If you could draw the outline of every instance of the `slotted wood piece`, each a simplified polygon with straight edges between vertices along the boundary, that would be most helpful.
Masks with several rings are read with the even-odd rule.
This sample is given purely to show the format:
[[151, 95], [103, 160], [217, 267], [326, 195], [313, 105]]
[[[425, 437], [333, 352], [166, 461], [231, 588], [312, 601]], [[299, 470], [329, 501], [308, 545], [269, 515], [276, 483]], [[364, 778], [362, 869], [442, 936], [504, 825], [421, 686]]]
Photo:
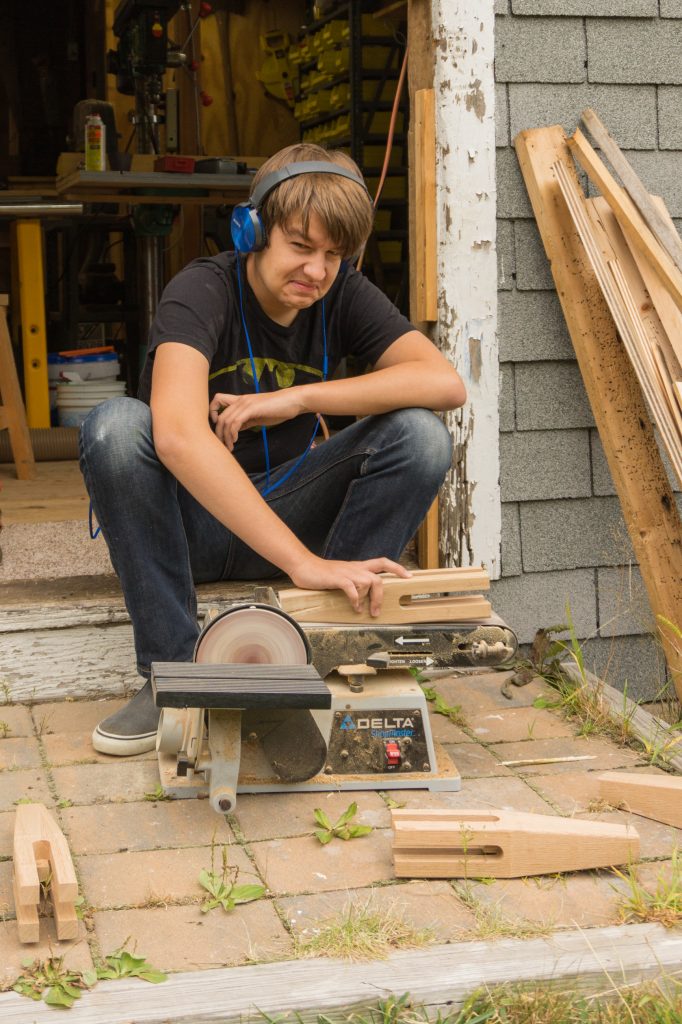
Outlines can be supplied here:
[[600, 774], [598, 778], [601, 797], [616, 806], [622, 805], [632, 812], [682, 829], [682, 778], [665, 775], [640, 774], [613, 771]]
[[77, 938], [78, 929], [75, 901], [78, 894], [77, 879], [66, 839], [54, 820], [42, 803], [19, 805], [16, 812], [13, 848], [13, 882], [19, 938], [21, 942], [37, 942], [39, 938], [39, 922], [37, 910], [40, 898], [40, 882], [49, 879], [58, 940]]
[[482, 877], [511, 878], [531, 875], [590, 869], [626, 863], [639, 857], [639, 838], [637, 832], [629, 826], [509, 811], [428, 809], [422, 810], [398, 809], [392, 811], [394, 834], [393, 850], [396, 877], [420, 878]]
[[414, 571], [408, 580], [382, 574], [384, 596], [380, 616], [370, 616], [368, 599], [364, 600], [363, 610], [357, 614], [352, 608], [345, 594], [341, 590], [318, 591], [295, 589], [280, 591], [279, 598], [282, 609], [301, 622], [405, 624], [410, 623], [469, 621], [488, 618], [491, 613], [490, 602], [481, 595], [469, 592], [489, 588], [488, 572], [479, 567]]

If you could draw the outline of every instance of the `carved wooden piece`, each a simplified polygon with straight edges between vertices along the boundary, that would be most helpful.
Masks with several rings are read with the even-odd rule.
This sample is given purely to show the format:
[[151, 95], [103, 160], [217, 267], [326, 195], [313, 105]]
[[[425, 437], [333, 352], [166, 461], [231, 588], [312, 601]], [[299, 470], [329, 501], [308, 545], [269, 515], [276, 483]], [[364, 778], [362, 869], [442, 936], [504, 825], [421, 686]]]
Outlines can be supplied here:
[[399, 809], [391, 811], [394, 830], [393, 850], [396, 876], [413, 878], [486, 877], [507, 878], [605, 867], [636, 860], [639, 855], [639, 836], [633, 828], [623, 825], [507, 811], [426, 809], [422, 810]]
[[295, 589], [279, 592], [281, 608], [301, 622], [361, 623], [365, 622], [395, 624], [405, 623], [466, 621], [487, 618], [491, 613], [490, 602], [480, 595], [454, 596], [464, 592], [489, 588], [489, 579], [485, 569], [478, 568], [466, 568], [414, 571], [408, 580], [386, 575], [382, 576], [384, 588], [384, 597], [380, 616], [370, 616], [368, 599], [364, 600], [363, 612], [355, 613], [343, 591], [316, 591]]
[[77, 879], [66, 839], [54, 820], [41, 803], [19, 805], [16, 812], [13, 851], [13, 883], [19, 940], [23, 942], [37, 942], [39, 938], [38, 906], [40, 899], [40, 882], [49, 881], [58, 940], [75, 939], [78, 933], [78, 922], [74, 905], [78, 894]]
[[665, 775], [640, 774], [612, 771], [599, 774], [600, 796], [615, 806], [623, 805], [629, 811], [682, 829], [682, 778]]

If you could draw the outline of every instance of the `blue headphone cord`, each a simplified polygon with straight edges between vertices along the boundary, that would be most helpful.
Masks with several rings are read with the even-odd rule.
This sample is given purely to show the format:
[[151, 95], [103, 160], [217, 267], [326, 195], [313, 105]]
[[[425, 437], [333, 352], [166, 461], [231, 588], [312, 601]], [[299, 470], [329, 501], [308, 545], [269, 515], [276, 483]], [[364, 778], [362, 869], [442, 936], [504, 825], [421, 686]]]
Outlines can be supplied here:
[[[265, 461], [266, 483], [261, 495], [265, 498], [289, 479], [304, 460], [312, 447], [320, 426], [318, 417], [314, 430], [306, 448], [298, 459], [276, 483], [270, 484], [270, 458], [266, 426], [261, 427]], [[253, 375], [255, 392], [260, 394], [260, 387], [256, 371], [251, 341], [246, 321], [244, 309], [240, 254], [236, 253], [236, 258], [239, 301], [240, 313]], [[323, 351], [323, 382], [327, 380], [328, 364], [327, 337], [325, 307], [325, 299], [321, 300]]]

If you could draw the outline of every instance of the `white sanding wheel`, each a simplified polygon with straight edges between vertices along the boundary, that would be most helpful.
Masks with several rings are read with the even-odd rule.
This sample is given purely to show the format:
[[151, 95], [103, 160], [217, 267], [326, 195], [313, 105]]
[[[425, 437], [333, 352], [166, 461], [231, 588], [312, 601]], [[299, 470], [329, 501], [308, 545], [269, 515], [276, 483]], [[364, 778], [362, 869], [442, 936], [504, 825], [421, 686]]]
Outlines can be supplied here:
[[311, 658], [309, 645], [299, 625], [286, 613], [266, 605], [247, 605], [228, 609], [213, 620], [204, 628], [197, 641], [194, 658], [195, 662], [209, 664], [253, 664], [298, 665], [308, 664]]

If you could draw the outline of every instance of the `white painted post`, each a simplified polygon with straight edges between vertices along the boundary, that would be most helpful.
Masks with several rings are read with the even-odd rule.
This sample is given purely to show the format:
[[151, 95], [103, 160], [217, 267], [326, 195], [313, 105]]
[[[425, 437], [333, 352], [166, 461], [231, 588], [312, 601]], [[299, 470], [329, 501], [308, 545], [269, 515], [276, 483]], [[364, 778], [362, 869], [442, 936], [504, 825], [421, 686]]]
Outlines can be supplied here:
[[494, 0], [431, 0], [435, 61], [437, 160], [439, 313], [436, 342], [464, 379], [468, 392], [467, 405], [456, 414], [448, 414], [448, 424], [455, 438], [456, 454], [452, 471], [442, 490], [440, 544], [446, 566], [484, 564], [493, 580], [500, 576], [501, 514], [499, 479], [499, 368], [497, 338], [497, 306], [494, 45]]

